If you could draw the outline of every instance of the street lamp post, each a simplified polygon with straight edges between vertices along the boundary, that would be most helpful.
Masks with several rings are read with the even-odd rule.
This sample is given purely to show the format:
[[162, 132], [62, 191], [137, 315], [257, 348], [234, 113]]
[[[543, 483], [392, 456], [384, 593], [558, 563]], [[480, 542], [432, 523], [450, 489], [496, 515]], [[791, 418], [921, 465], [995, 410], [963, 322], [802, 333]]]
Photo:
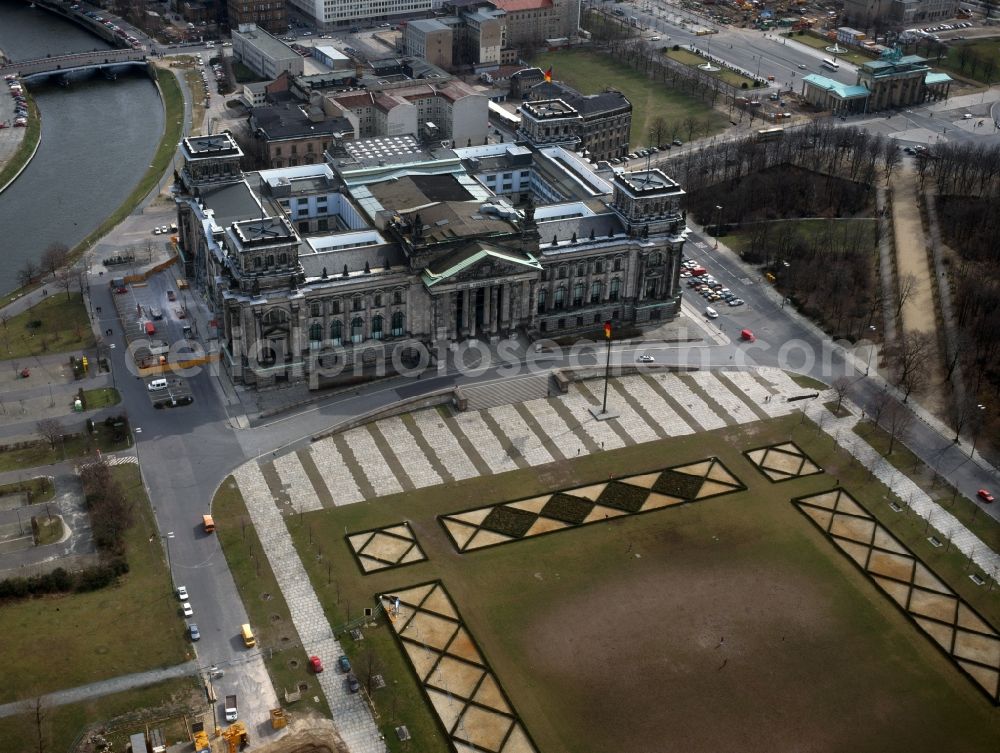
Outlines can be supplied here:
[[[875, 344], [872, 342], [870, 342], [865, 374], [868, 376], [870, 372], [870, 366], [872, 355], [875, 349]], [[869, 331], [874, 332], [876, 328], [874, 325], [869, 325]]]
[[970, 454], [970, 458], [974, 457], [976, 445], [983, 421], [983, 416], [986, 409], [986, 406], [982, 404], [977, 404], [977, 408], [979, 412], [977, 415], [978, 417], [973, 435], [973, 440]]
[[174, 585], [174, 581], [172, 571], [172, 567], [170, 549], [170, 540], [174, 538], [174, 531], [169, 531], [162, 537], [165, 541], [168, 569], [172, 586]]
[[720, 233], [721, 223], [721, 214], [723, 207], [720, 205], [716, 205], [717, 215], [717, 221], [715, 231], [715, 244], [714, 246], [717, 250], [719, 243], [718, 238]]

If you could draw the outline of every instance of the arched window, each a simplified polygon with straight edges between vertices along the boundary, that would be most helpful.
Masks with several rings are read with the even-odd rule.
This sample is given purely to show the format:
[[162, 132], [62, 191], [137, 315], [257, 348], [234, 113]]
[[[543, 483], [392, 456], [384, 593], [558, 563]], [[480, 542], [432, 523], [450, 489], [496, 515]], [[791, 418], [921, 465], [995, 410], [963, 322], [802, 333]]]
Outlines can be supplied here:
[[258, 270], [261, 266], [262, 262], [261, 258], [258, 256], [254, 258], [254, 268]]
[[577, 307], [582, 306], [584, 302], [585, 286], [582, 282], [575, 284], [573, 291], [573, 306]]
[[342, 345], [342, 321], [336, 320], [330, 324], [330, 338], [333, 345], [338, 346]]
[[615, 278], [611, 280], [609, 292], [609, 301], [618, 301], [620, 293], [620, 286], [621, 282], [619, 278]]
[[562, 285], [556, 289], [554, 299], [554, 309], [561, 309], [565, 306], [566, 290], [566, 286]]
[[266, 267], [270, 267], [274, 266], [274, 254], [270, 254], [266, 256]]
[[613, 262], [613, 271], [621, 271], [622, 267], [622, 257], [616, 257]]
[[331, 306], [331, 314], [341, 314], [341, 304], [340, 300], [333, 300]]
[[660, 266], [662, 262], [662, 258], [660, 253], [653, 253], [649, 258], [648, 267], [653, 268]]
[[391, 335], [394, 337], [399, 337], [404, 335], [404, 315], [402, 311], [397, 311], [393, 313], [391, 321]]
[[372, 321], [372, 330], [371, 335], [374, 340], [381, 340], [383, 337], [383, 317], [380, 315], [376, 315]]
[[351, 323], [351, 343], [359, 343], [364, 340], [363, 331], [364, 324], [362, 318], [356, 316]]
[[288, 264], [287, 263], [287, 253], [281, 253], [278, 258], [279, 258], [279, 264], [284, 265]]
[[323, 334], [322, 323], [316, 322], [311, 324], [309, 330], [309, 342], [318, 344], [323, 339]]
[[544, 313], [546, 308], [547, 298], [547, 289], [541, 289], [538, 293], [537, 302], [538, 300], [537, 311], [539, 313]]
[[402, 304], [402, 291], [396, 290], [393, 294], [393, 303], [397, 305]]
[[590, 302], [593, 304], [599, 303], [601, 299], [602, 285], [600, 281], [595, 281], [592, 285], [591, 289]]

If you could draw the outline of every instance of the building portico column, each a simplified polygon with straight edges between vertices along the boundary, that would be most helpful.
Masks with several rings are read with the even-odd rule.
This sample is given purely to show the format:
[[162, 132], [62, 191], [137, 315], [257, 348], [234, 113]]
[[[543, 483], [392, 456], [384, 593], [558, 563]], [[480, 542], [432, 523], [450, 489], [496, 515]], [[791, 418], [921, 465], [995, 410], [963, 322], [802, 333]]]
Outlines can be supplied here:
[[499, 286], [494, 285], [490, 287], [491, 308], [490, 325], [489, 331], [491, 335], [496, 334], [498, 330], [499, 312], [499, 296], [500, 290]]
[[491, 300], [491, 295], [492, 287], [488, 286], [483, 289], [483, 333], [488, 334], [491, 330], [492, 313]]
[[462, 304], [462, 328], [461, 335], [466, 337], [469, 336], [474, 327], [474, 323], [470, 321], [470, 307], [471, 291], [467, 289], [461, 292]]

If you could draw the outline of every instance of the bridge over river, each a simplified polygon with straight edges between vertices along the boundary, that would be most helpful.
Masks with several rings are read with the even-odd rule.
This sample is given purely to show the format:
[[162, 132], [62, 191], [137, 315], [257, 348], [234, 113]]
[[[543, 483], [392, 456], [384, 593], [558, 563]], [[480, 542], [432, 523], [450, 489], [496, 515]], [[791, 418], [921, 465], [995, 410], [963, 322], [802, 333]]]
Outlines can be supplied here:
[[15, 61], [0, 67], [0, 76], [14, 74], [23, 79], [69, 73], [134, 65], [146, 65], [146, 54], [145, 50], [123, 49], [108, 49], [96, 51], [68, 54], [28, 60]]

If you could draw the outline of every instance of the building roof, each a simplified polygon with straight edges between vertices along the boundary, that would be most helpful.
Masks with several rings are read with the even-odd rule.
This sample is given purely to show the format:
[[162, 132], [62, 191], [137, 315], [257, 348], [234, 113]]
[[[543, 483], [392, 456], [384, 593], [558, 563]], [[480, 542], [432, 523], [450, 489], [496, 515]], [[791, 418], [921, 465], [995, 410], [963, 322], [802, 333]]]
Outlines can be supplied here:
[[276, 60], [300, 57], [297, 52], [283, 42], [262, 29], [254, 26], [249, 30], [243, 31], [235, 30], [231, 32], [234, 37], [240, 37], [246, 40], [268, 57]]
[[261, 206], [247, 182], [243, 180], [238, 182], [220, 186], [201, 189], [199, 198], [206, 208], [213, 211], [214, 222], [219, 227], [228, 227], [232, 222], [259, 217], [261, 213]]
[[924, 83], [928, 85], [946, 83], [953, 80], [951, 76], [945, 73], [933, 72], [927, 72]]
[[317, 53], [329, 59], [339, 61], [347, 61], [351, 59], [348, 56], [334, 47], [329, 45], [319, 45], [314, 47], [314, 58]]
[[540, 9], [553, 7], [552, 0], [489, 0], [494, 6], [507, 12], [514, 12]]
[[487, 259], [513, 263], [526, 269], [541, 270], [541, 265], [533, 255], [527, 252], [504, 248], [474, 239], [453, 253], [431, 262], [424, 270], [421, 276], [425, 286], [429, 288], [443, 282], [480, 262]]
[[436, 19], [419, 19], [408, 22], [407, 29], [412, 28], [425, 33], [440, 31], [450, 30], [450, 28]]
[[807, 84], [833, 93], [836, 98], [843, 99], [848, 99], [863, 98], [869, 96], [870, 92], [866, 87], [862, 86], [844, 84], [838, 81], [816, 74], [810, 74], [802, 78], [803, 82]]
[[569, 85], [559, 81], [549, 82], [544, 81], [531, 87], [530, 91], [532, 99], [562, 99], [575, 109], [583, 116], [596, 115], [624, 108], [631, 109], [631, 102], [619, 91], [609, 91], [588, 95], [584, 95]]
[[353, 132], [353, 127], [347, 119], [342, 117], [330, 118], [314, 121], [299, 107], [287, 104], [280, 106], [256, 107], [252, 109], [251, 121], [255, 130], [260, 129], [268, 140], [274, 140], [305, 137], [312, 135], [329, 135], [333, 136]]

